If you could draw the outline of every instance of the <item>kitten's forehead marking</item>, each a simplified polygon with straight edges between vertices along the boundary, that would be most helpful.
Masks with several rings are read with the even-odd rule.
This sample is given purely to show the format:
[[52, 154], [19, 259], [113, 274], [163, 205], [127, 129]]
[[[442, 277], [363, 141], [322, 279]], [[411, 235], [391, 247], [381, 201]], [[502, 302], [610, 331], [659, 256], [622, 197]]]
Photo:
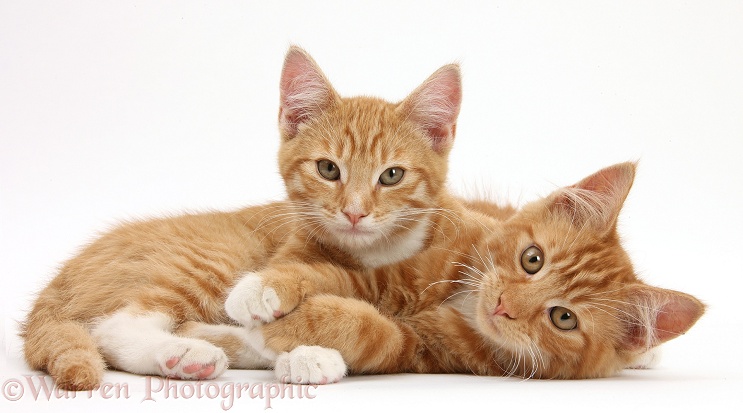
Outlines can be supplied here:
[[593, 242], [586, 241], [572, 244], [569, 250], [565, 249], [560, 250], [557, 262], [553, 265], [554, 276], [561, 282], [564, 297], [572, 302], [574, 306], [599, 298], [609, 298], [613, 292], [618, 291], [625, 282], [635, 278], [633, 270], [614, 254], [615, 250], [611, 244], [598, 246]]

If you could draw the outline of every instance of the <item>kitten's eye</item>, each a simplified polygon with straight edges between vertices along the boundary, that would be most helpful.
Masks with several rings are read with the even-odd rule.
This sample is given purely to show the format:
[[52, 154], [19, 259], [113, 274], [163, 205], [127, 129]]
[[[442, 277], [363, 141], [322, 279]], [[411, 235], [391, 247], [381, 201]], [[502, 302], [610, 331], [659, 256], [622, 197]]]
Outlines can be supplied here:
[[327, 180], [334, 181], [340, 179], [340, 170], [337, 165], [332, 162], [328, 160], [318, 160], [317, 163], [317, 168], [320, 175]]
[[403, 176], [405, 171], [401, 168], [397, 167], [389, 168], [382, 173], [379, 179], [379, 183], [386, 186], [391, 186], [399, 183]]
[[534, 274], [538, 272], [543, 267], [544, 263], [544, 255], [542, 251], [539, 247], [535, 246], [531, 246], [522, 252], [521, 260], [521, 264], [524, 270], [529, 274]]
[[577, 318], [575, 314], [570, 310], [566, 308], [557, 306], [559, 307], [553, 307], [550, 311], [550, 318], [552, 322], [558, 329], [566, 331], [575, 329], [577, 326]]

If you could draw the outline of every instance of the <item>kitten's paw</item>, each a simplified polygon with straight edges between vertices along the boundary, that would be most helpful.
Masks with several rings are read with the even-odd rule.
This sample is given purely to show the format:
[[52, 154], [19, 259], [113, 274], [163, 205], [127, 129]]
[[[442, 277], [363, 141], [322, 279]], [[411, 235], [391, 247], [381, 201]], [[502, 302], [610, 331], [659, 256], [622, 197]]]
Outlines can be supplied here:
[[270, 287], [264, 287], [262, 277], [257, 273], [247, 273], [234, 287], [229, 294], [225, 303], [225, 310], [230, 317], [242, 325], [249, 327], [253, 327], [263, 322], [270, 322], [283, 315], [279, 309], [281, 302], [275, 290]]
[[158, 350], [156, 360], [163, 375], [167, 377], [190, 380], [209, 379], [215, 378], [222, 374], [228, 367], [228, 360], [223, 350], [205, 341], [192, 339], [178, 339], [168, 343]]
[[290, 352], [279, 355], [276, 361], [275, 370], [275, 374], [276, 378], [285, 383], [305, 384], [324, 384], [333, 383], [338, 381], [345, 376], [347, 370], [346, 365], [341, 355], [337, 350], [315, 346], [299, 346]]

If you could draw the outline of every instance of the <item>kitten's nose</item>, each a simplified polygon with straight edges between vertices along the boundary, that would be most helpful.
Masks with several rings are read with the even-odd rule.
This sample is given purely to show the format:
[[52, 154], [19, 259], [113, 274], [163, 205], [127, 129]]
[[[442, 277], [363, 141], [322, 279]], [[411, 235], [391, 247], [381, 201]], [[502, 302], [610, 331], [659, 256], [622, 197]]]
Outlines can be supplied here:
[[493, 313], [493, 315], [499, 316], [504, 316], [510, 319], [514, 319], [516, 317], [514, 317], [510, 314], [509, 313], [502, 295], [499, 299], [498, 304], [495, 309]]
[[361, 218], [365, 217], [367, 215], [362, 214], [345, 212], [344, 210], [344, 213], [353, 226], [357, 225]]

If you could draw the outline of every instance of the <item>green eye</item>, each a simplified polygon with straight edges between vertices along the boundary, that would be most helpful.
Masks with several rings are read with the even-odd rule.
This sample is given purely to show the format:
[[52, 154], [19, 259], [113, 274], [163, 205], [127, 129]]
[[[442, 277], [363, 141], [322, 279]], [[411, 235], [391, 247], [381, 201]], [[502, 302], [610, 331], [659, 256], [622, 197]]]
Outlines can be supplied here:
[[540, 248], [536, 246], [531, 246], [522, 252], [521, 260], [521, 264], [523, 269], [529, 274], [534, 274], [541, 270], [544, 264], [544, 254]]
[[387, 169], [381, 174], [379, 179], [379, 183], [385, 186], [391, 186], [396, 184], [400, 182], [403, 177], [405, 171], [401, 168], [397, 167], [393, 167]]
[[557, 306], [550, 309], [550, 317], [551, 321], [558, 329], [566, 331], [575, 329], [577, 326], [577, 316], [570, 310], [566, 308]]
[[331, 161], [325, 159], [317, 161], [317, 168], [320, 175], [327, 180], [334, 181], [340, 179], [340, 170], [336, 164]]

